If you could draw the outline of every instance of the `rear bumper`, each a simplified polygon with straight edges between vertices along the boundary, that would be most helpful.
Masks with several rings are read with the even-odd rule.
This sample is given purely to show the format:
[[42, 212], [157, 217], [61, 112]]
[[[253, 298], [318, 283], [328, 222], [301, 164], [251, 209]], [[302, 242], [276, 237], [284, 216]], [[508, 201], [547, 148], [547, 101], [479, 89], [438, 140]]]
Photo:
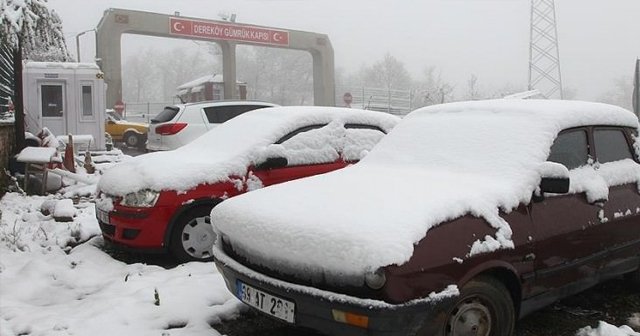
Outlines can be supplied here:
[[[295, 303], [295, 325], [314, 329], [329, 335], [377, 335], [381, 336], [402, 335], [442, 335], [442, 326], [446, 317], [445, 311], [453, 304], [455, 297], [444, 298], [437, 301], [423, 300], [416, 300], [403, 304], [394, 305], [382, 301], [359, 298], [286, 282], [257, 273], [227, 256], [216, 244], [213, 249], [216, 266], [223, 276], [228, 289], [237, 297], [237, 289], [239, 281]], [[369, 317], [368, 327], [364, 328], [350, 325], [335, 320], [334, 315], [335, 310]]]

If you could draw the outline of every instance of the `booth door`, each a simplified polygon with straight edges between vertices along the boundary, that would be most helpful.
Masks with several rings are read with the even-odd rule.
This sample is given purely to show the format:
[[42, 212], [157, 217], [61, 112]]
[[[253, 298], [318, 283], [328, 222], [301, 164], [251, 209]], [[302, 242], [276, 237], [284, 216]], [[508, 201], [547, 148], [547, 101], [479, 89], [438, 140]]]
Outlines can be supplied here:
[[63, 83], [41, 83], [40, 85], [39, 96], [42, 120], [42, 127], [46, 127], [55, 135], [65, 135], [67, 132], [67, 127], [65, 119], [65, 110], [66, 106], [65, 97], [65, 88]]

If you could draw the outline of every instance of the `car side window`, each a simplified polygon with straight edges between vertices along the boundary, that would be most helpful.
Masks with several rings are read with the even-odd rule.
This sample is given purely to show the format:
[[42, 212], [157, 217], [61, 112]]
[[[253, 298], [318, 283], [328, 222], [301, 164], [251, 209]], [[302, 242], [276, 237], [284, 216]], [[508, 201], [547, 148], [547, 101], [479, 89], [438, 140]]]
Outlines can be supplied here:
[[579, 130], [571, 130], [560, 133], [552, 145], [548, 161], [556, 162], [565, 165], [570, 170], [585, 165], [588, 161], [588, 150], [587, 133], [583, 128]]
[[297, 135], [301, 133], [316, 129], [322, 128], [323, 127], [327, 125], [323, 124], [318, 124], [316, 125], [311, 125], [302, 127], [294, 131], [289, 133], [281, 138], [277, 141], [276, 140], [275, 144], [282, 144]]
[[345, 124], [346, 134], [344, 146], [342, 153], [343, 159], [346, 161], [357, 161], [363, 158], [385, 135], [384, 131], [376, 126], [360, 124]]
[[302, 127], [284, 136], [272, 145], [269, 146], [263, 154], [265, 158], [274, 157], [282, 157], [286, 158], [289, 166], [330, 163], [338, 159], [339, 155], [335, 142], [342, 136], [335, 133], [341, 130], [344, 135], [344, 127], [332, 124], [327, 125], [319, 124]]
[[594, 131], [594, 142], [597, 161], [601, 163], [605, 163], [610, 162], [633, 158], [632, 153], [624, 133], [622, 129], [602, 128], [596, 128]]

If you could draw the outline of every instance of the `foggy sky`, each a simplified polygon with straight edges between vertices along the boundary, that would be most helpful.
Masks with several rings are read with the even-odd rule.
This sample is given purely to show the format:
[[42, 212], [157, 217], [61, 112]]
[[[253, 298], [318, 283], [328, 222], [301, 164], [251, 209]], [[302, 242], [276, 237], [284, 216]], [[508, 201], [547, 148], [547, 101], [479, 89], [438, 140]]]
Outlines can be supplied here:
[[[465, 90], [467, 80], [473, 73], [477, 76], [480, 89], [488, 91], [498, 89], [508, 84], [526, 87], [528, 72], [530, 0], [524, 0], [224, 0], [93, 0], [89, 1], [49, 0], [49, 4], [62, 18], [70, 51], [75, 55], [75, 35], [84, 30], [95, 28], [105, 9], [114, 7], [172, 14], [177, 10], [184, 16], [220, 20], [219, 13], [236, 13], [238, 22], [328, 34], [334, 48], [336, 67], [352, 72], [364, 65], [370, 65], [389, 53], [404, 63], [415, 79], [419, 79], [424, 68], [430, 65], [438, 68], [445, 79], [455, 85], [459, 95]], [[615, 79], [624, 76], [632, 77], [635, 59], [640, 56], [640, 0], [556, 0], [563, 86], [576, 91], [577, 99], [594, 100], [611, 89]], [[159, 49], [171, 49], [177, 46], [198, 49], [198, 45], [189, 41], [135, 36], [128, 36], [123, 39], [123, 57], [129, 55], [147, 46]], [[90, 33], [81, 38], [83, 61], [90, 61], [95, 55], [94, 38]]]

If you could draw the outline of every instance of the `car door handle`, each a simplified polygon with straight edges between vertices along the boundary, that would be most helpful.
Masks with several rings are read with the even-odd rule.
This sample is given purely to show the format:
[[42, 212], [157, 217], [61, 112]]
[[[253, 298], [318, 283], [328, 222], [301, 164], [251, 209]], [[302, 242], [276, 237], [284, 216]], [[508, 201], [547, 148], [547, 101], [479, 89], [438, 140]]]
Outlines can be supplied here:
[[534, 261], [536, 257], [536, 255], [534, 253], [530, 253], [526, 255], [525, 255], [523, 259], [525, 261], [529, 261], [527, 262]]

